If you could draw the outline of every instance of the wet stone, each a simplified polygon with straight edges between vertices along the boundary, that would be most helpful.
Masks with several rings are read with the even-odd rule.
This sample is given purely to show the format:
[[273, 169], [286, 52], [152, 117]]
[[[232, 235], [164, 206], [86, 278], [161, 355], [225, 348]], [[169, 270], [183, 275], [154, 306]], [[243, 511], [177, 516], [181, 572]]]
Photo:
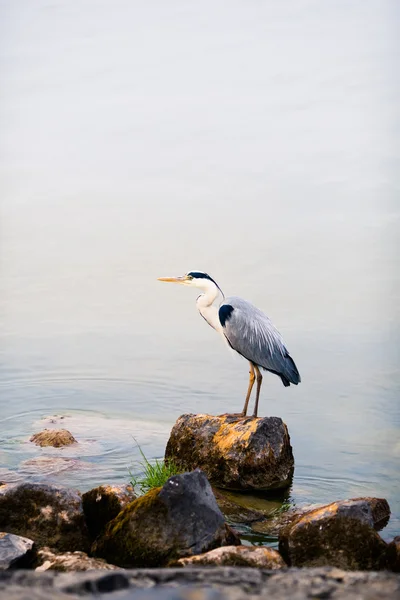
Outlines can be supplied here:
[[66, 446], [67, 446], [78, 442], [69, 431], [65, 429], [45, 429], [44, 431], [31, 435], [30, 441], [41, 447], [51, 446], [56, 448]]
[[239, 418], [232, 415], [213, 416], [202, 414], [187, 414], [180, 417], [174, 425], [166, 448], [165, 459], [174, 461], [182, 470], [202, 469], [214, 486], [234, 490], [266, 490], [284, 488], [290, 484], [294, 468], [294, 460], [287, 427], [279, 417], [251, 418]]
[[388, 546], [375, 529], [376, 507], [380, 499], [374, 499], [368, 498], [358, 499], [339, 501], [310, 511], [296, 518], [279, 532], [279, 550], [288, 564], [299, 567], [329, 565], [345, 569], [360, 570], [376, 570], [386, 568], [388, 564]]
[[20, 484], [9, 484], [0, 487], [0, 530], [30, 538], [39, 546], [50, 546], [62, 551], [89, 550], [90, 542], [79, 492], [65, 488], [41, 484], [27, 483]]
[[163, 487], [154, 489], [131, 503], [113, 520], [108, 524], [104, 533], [95, 542], [92, 547], [92, 554], [123, 567], [152, 567], [166, 565], [169, 561], [186, 556], [202, 553], [221, 545], [238, 545], [240, 541], [236, 534], [226, 524], [223, 516], [217, 504], [210, 485], [204, 473], [198, 470], [190, 473], [185, 473], [170, 478]]

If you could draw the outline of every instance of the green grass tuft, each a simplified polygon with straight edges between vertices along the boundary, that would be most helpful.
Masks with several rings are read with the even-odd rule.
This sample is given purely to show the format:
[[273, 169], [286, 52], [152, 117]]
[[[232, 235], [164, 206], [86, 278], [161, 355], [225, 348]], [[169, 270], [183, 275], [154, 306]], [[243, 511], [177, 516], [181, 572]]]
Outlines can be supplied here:
[[143, 495], [154, 488], [161, 487], [166, 483], [169, 478], [182, 472], [174, 462], [169, 460], [167, 464], [164, 460], [155, 459], [154, 461], [150, 462], [144, 454], [140, 446], [138, 445], [142, 460], [138, 462], [138, 471], [140, 468], [140, 474], [136, 476], [130, 471], [131, 483], [135, 490], [137, 487]]

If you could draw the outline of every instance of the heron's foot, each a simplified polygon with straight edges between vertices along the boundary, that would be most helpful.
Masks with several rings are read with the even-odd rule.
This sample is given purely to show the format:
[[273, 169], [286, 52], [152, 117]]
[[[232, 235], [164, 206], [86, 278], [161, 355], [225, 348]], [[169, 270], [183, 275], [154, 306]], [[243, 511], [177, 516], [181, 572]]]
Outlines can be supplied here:
[[248, 418], [248, 417], [245, 413], [241, 412], [242, 413], [225, 413], [218, 416], [223, 417], [234, 417], [238, 419], [244, 418]]

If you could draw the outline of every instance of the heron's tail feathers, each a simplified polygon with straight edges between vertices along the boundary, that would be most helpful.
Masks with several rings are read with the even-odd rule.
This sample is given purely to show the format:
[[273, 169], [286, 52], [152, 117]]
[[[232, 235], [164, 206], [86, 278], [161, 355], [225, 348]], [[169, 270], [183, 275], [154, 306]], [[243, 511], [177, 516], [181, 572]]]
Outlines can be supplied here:
[[282, 382], [285, 387], [288, 387], [291, 383], [296, 385], [301, 382], [301, 378], [297, 368], [293, 360], [288, 353], [285, 358], [285, 373], [280, 373], [280, 375]]

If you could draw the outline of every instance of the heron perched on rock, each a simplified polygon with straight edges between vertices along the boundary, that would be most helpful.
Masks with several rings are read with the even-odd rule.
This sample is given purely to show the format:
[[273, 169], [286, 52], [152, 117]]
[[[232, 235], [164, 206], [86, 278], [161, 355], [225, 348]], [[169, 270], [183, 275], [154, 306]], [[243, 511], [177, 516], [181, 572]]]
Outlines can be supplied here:
[[[160, 277], [159, 281], [171, 282], [198, 288], [204, 292], [196, 300], [197, 307], [201, 315], [209, 325], [222, 335], [231, 348], [250, 362], [249, 382], [243, 410], [240, 416], [246, 417], [248, 405], [255, 380], [257, 381], [256, 396], [253, 417], [257, 417], [260, 391], [263, 377], [260, 368], [275, 374], [281, 378], [282, 383], [287, 388], [291, 383], [297, 385], [301, 380], [300, 375], [294, 362], [284, 344], [281, 336], [270, 320], [264, 313], [249, 302], [237, 296], [226, 298], [217, 283], [206, 273], [199, 271], [191, 271], [181, 277]], [[213, 304], [221, 293], [222, 301], [218, 308]]]

